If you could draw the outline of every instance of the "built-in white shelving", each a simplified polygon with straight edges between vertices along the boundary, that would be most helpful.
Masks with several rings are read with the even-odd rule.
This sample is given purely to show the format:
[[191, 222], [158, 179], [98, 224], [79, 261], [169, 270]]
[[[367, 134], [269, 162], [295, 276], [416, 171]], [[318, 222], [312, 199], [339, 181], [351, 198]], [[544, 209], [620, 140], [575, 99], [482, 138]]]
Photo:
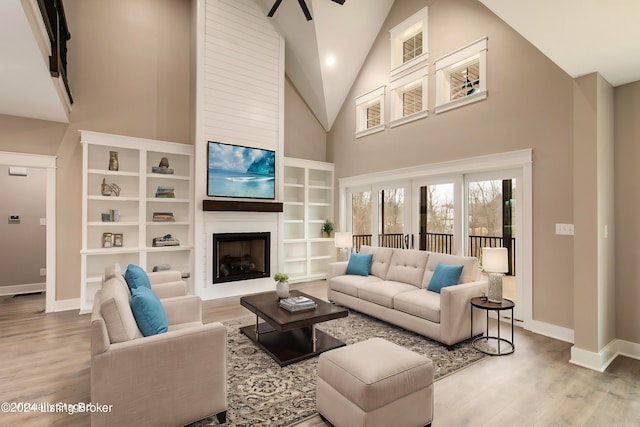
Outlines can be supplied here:
[[[193, 269], [193, 159], [194, 147], [190, 145], [87, 131], [80, 131], [83, 150], [82, 242], [81, 259], [81, 291], [80, 312], [91, 311], [95, 292], [100, 288], [105, 267], [118, 262], [124, 269], [129, 264], [137, 264], [149, 271], [156, 265], [167, 264], [173, 269], [182, 271], [185, 277], [190, 276]], [[180, 246], [153, 247], [153, 239], [169, 234], [180, 241]], [[103, 233], [117, 234], [122, 236], [121, 246], [103, 247]], [[162, 158], [167, 158], [174, 174], [152, 173], [152, 168], [159, 165]], [[170, 187], [174, 189], [175, 198], [157, 198], [156, 193], [158, 187]], [[120, 194], [107, 196], [102, 194], [102, 182], [120, 187]], [[153, 220], [154, 212], [172, 213], [175, 221], [158, 222]], [[117, 209], [120, 220], [111, 222], [102, 220], [102, 214], [110, 212]], [[110, 152], [117, 152], [117, 170], [110, 170]]]
[[322, 226], [326, 220], [334, 221], [333, 209], [334, 185], [334, 165], [329, 163], [290, 158], [285, 158], [284, 173], [283, 223], [284, 237], [284, 255], [283, 259], [284, 271], [289, 275], [292, 282], [326, 278], [328, 266], [335, 258], [334, 236], [326, 237], [322, 235]]

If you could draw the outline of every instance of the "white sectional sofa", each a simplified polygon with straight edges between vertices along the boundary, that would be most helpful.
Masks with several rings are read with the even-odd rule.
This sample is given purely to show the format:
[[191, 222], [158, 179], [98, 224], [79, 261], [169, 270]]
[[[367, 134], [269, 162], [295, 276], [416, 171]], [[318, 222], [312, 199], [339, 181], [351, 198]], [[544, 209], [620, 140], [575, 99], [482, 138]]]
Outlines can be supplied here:
[[[472, 335], [470, 299], [481, 295], [487, 288], [487, 280], [481, 276], [477, 258], [451, 255], [424, 251], [362, 246], [359, 254], [373, 254], [370, 270], [368, 276], [346, 274], [348, 262], [330, 263], [327, 280], [328, 290], [328, 299], [335, 303], [369, 315], [412, 331], [442, 343], [450, 348], [457, 343], [479, 334], [485, 329], [482, 310], [474, 310], [474, 330]], [[427, 289], [438, 263], [449, 265], [463, 265], [458, 284], [441, 288], [440, 293]]]

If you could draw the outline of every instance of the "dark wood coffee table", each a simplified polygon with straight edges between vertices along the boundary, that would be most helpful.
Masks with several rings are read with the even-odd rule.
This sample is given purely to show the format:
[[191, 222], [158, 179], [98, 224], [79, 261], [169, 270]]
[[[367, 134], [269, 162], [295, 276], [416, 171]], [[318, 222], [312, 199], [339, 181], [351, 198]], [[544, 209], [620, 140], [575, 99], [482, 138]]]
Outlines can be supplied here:
[[256, 314], [256, 324], [240, 328], [240, 331], [274, 359], [281, 367], [316, 356], [325, 351], [344, 346], [343, 342], [316, 328], [315, 324], [348, 316], [348, 310], [293, 289], [290, 296], [305, 296], [317, 302], [317, 308], [298, 312], [289, 312], [279, 306], [279, 299], [275, 292], [270, 292], [241, 297], [240, 304]]

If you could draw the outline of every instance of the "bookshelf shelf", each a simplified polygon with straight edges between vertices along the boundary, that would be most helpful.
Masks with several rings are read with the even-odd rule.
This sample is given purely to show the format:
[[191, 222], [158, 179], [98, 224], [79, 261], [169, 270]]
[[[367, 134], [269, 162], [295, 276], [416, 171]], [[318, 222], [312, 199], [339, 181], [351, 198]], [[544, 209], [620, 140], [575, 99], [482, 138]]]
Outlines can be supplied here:
[[[81, 312], [89, 312], [92, 307], [94, 294], [101, 287], [101, 278], [107, 265], [119, 263], [123, 269], [129, 264], [136, 264], [148, 271], [152, 271], [154, 265], [167, 264], [188, 274], [193, 270], [193, 161], [194, 149], [191, 145], [85, 131], [80, 131], [83, 151], [83, 176], [82, 221], [83, 225], [81, 257]], [[180, 241], [180, 246], [158, 248], [152, 246], [153, 238], [170, 233]], [[122, 234], [122, 246], [102, 247], [102, 233]], [[157, 166], [165, 156], [169, 161], [174, 174], [152, 173], [152, 167]], [[103, 180], [109, 184], [116, 184], [120, 189], [120, 196], [106, 196], [101, 194]], [[152, 222], [153, 214], [157, 212], [168, 213], [175, 216], [175, 221]], [[158, 187], [170, 188], [177, 197], [173, 198], [155, 198]], [[110, 222], [101, 220], [101, 215], [116, 210], [121, 220]], [[117, 152], [118, 170], [110, 170], [110, 152]]]

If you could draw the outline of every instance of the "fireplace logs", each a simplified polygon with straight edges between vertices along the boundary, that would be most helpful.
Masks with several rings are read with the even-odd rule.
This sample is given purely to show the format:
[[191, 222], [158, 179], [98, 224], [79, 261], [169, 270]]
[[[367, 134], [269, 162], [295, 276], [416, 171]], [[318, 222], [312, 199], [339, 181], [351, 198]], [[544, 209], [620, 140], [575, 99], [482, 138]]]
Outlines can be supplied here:
[[270, 277], [270, 233], [215, 233], [213, 237], [213, 284], [266, 277]]

